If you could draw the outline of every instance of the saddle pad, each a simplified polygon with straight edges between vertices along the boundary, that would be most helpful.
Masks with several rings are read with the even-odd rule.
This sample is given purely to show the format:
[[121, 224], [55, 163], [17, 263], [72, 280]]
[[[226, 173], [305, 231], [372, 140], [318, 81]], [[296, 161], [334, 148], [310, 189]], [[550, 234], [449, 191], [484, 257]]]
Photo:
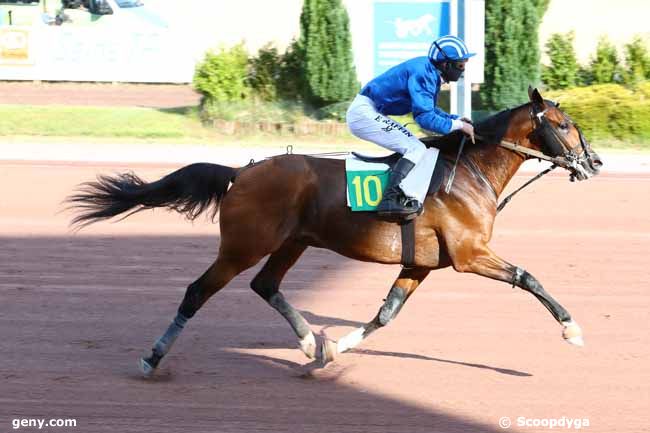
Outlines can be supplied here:
[[[374, 211], [382, 199], [384, 190], [388, 182], [390, 166], [384, 163], [364, 161], [356, 157], [346, 158], [346, 191], [347, 205], [354, 211]], [[436, 191], [430, 191], [430, 186], [435, 183], [439, 186], [438, 180], [441, 176], [432, 176], [435, 167], [439, 167], [438, 149], [427, 149], [427, 150], [420, 164], [415, 167], [410, 175], [399, 185], [406, 194], [423, 202], [427, 194]], [[393, 165], [399, 158], [386, 160]], [[436, 181], [432, 182], [435, 177]]]
[[354, 211], [374, 211], [379, 204], [383, 196], [383, 192], [388, 182], [390, 168], [387, 164], [379, 163], [369, 163], [356, 158], [349, 158], [345, 160], [346, 172], [346, 189], [347, 205]]

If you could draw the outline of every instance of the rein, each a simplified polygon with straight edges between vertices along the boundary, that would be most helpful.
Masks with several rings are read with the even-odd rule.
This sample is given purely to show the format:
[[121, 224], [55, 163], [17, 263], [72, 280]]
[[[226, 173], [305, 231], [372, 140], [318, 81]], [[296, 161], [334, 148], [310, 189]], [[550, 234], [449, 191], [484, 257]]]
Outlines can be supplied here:
[[[532, 149], [527, 148], [516, 143], [511, 142], [509, 141], [503, 140], [499, 143], [496, 144], [500, 146], [518, 153], [524, 154], [533, 158], [538, 159], [545, 160], [557, 165], [562, 166], [565, 161], [563, 158], [551, 157], [539, 151]], [[480, 136], [476, 135], [477, 138], [481, 138]]]
[[[543, 160], [550, 162], [555, 165], [562, 167], [571, 166], [571, 162], [567, 158], [563, 157], [552, 157], [545, 154], [539, 151], [522, 146], [517, 143], [505, 140], [501, 140], [499, 143], [495, 143], [499, 146], [518, 153], [526, 155], [532, 158]], [[475, 133], [475, 138], [486, 141], [483, 137]]]
[[[520, 187], [510, 194], [499, 203], [497, 207], [497, 214], [510, 202], [515, 195], [535, 181], [561, 165], [562, 161], [558, 158], [554, 158], [546, 155], [541, 152], [521, 146], [516, 143], [513, 143], [506, 140], [501, 140], [497, 145], [518, 153], [524, 154], [534, 158], [546, 160], [552, 163], [551, 167], [548, 168], [539, 173]], [[447, 187], [449, 187], [451, 182], [453, 182], [453, 176], [459, 158], [457, 158], [449, 181]], [[462, 151], [462, 146], [465, 142], [466, 136], [464, 136], [461, 142], [460, 150], [458, 156]], [[482, 140], [485, 139], [479, 135], [475, 134], [475, 138]], [[478, 167], [474, 167], [473, 169], [479, 171]], [[448, 193], [447, 188], [446, 191]]]
[[554, 163], [552, 166], [543, 171], [539, 173], [534, 177], [528, 181], [523, 185], [510, 194], [505, 198], [500, 203], [497, 208], [497, 214], [505, 207], [516, 194], [532, 183], [556, 168], [558, 167]]

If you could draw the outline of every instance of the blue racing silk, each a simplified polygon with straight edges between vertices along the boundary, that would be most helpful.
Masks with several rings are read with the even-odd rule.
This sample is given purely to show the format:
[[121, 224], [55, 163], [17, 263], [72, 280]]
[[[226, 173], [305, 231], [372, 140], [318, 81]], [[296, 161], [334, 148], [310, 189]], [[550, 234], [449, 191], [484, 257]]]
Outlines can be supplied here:
[[452, 125], [452, 119], [458, 119], [458, 115], [451, 115], [436, 107], [438, 96], [442, 82], [439, 73], [427, 56], [412, 59], [395, 66], [367, 83], [360, 93], [369, 98], [374, 102], [378, 112], [384, 115], [403, 115], [411, 113], [419, 126], [427, 130], [443, 134], [450, 133]]

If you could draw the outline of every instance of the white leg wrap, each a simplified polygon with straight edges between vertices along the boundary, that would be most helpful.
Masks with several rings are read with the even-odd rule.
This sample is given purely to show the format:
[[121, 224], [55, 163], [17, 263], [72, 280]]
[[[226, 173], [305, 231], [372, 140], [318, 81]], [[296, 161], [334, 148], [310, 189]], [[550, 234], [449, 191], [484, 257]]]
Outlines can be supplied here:
[[579, 325], [575, 321], [571, 320], [566, 322], [561, 322], [564, 327], [563, 334], [563, 338], [569, 343], [580, 347], [584, 347], [584, 343], [582, 331]]
[[167, 353], [182, 331], [184, 327], [189, 319], [182, 315], [179, 312], [168, 328], [163, 336], [162, 336], [155, 342], [154, 346], [154, 350], [158, 352], [158, 354], [163, 355]]
[[315, 338], [312, 332], [305, 337], [301, 340], [299, 340], [299, 347], [308, 358], [313, 359], [316, 357], [316, 352], [317, 346]]
[[345, 336], [338, 340], [338, 352], [342, 353], [350, 349], [355, 347], [363, 341], [364, 337], [364, 332], [366, 331], [364, 327], [360, 327], [351, 332]]

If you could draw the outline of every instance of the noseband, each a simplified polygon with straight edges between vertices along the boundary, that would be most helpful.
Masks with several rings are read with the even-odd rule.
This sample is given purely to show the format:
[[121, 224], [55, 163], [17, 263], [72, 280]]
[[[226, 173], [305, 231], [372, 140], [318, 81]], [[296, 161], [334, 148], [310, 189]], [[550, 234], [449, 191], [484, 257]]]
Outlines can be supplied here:
[[530, 114], [534, 126], [531, 135], [538, 140], [541, 145], [542, 152], [546, 155], [554, 159], [554, 164], [573, 171], [579, 171], [582, 169], [581, 164], [589, 159], [589, 154], [585, 138], [577, 124], [564, 113], [562, 113], [564, 120], [575, 128], [578, 132], [580, 139], [580, 143], [572, 147], [563, 135], [551, 123], [546, 116], [547, 109], [540, 111], [537, 110], [535, 104], [532, 104]]

